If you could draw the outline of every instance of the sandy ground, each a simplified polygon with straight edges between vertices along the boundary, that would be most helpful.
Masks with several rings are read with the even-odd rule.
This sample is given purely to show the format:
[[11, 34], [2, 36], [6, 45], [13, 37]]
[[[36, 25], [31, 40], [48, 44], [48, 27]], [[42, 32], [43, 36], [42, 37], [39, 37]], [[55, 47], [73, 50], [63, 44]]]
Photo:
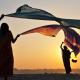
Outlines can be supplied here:
[[45, 73], [47, 74], [17, 74], [13, 75], [13, 78], [9, 80], [80, 80], [80, 74], [72, 74], [68, 75], [62, 74], [49, 74]]

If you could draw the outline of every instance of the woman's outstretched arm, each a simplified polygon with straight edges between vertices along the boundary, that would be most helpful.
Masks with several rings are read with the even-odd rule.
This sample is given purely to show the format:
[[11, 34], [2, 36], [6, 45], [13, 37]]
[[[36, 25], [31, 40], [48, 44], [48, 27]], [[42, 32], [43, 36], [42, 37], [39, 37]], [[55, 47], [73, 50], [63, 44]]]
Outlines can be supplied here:
[[14, 44], [20, 35], [19, 33], [14, 39], [12, 36], [12, 41]]

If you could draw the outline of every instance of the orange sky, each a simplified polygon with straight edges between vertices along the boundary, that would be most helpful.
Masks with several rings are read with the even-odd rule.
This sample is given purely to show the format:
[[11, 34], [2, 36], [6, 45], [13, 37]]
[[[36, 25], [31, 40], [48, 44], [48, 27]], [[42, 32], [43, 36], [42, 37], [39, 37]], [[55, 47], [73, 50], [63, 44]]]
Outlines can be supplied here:
[[[60, 44], [61, 44], [63, 40], [64, 42], [64, 36], [63, 31], [60, 31], [56, 37], [50, 37], [35, 33], [34, 34], [30, 34], [22, 36], [20, 36], [20, 37], [15, 44], [12, 44], [13, 48], [13, 52], [15, 63], [14, 62], [14, 67], [20, 69], [56, 69], [54, 68], [59, 69], [64, 68], [62, 60], [61, 52], [60, 48]], [[71, 0], [62, 0], [62, 2], [58, 0], [46, 0], [46, 4], [44, 0], [44, 3], [43, 0], [30, 0], [30, 3], [29, 0], [27, 2], [27, 5], [28, 4], [33, 7], [39, 8], [50, 12], [51, 13], [56, 16], [67, 18], [73, 18], [80, 19], [80, 11], [78, 9], [80, 6], [80, 4], [78, 4], [76, 3], [80, 3], [80, 0], [75, 1]], [[22, 33], [23, 32], [26, 30], [27, 30], [40, 26], [52, 24], [57, 23], [50, 21], [45, 21], [35, 20], [23, 19], [11, 18], [5, 17], [0, 23], [1, 24], [3, 22], [7, 22], [9, 24], [10, 28], [10, 29], [12, 32], [14, 36], [15, 37], [18, 33]], [[15, 0], [12, 2], [9, 0], [6, 1], [8, 2], [5, 2], [5, 6], [1, 5], [0, 6], [0, 14], [2, 13], [6, 14], [8, 13], [15, 12], [16, 8], [17, 8], [25, 3], [26, 3], [25, 0], [22, 0], [22, 2], [19, 0], [21, 2], [18, 2]], [[78, 62], [75, 64], [74, 65], [71, 61], [71, 66], [72, 68], [76, 68], [76, 69], [80, 68], [80, 53], [77, 57]], [[4, 0], [1, 1], [4, 2]], [[80, 30], [77, 31], [80, 32]], [[36, 6], [35, 4], [36, 2]], [[72, 1], [74, 2], [71, 2]], [[75, 5], [76, 4], [78, 5]]]

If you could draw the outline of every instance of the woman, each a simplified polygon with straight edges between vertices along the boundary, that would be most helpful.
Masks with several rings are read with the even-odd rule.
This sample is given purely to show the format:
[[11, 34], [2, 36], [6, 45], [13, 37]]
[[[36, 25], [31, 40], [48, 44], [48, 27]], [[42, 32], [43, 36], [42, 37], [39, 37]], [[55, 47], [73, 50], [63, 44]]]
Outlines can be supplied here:
[[15, 43], [17, 39], [20, 35], [17, 35], [15, 39], [14, 39], [12, 34], [10, 30], [9, 31], [9, 27], [7, 23], [3, 23], [1, 24], [0, 37], [0, 45], [1, 43], [0, 48], [0, 76], [5, 78], [3, 79], [6, 80], [7, 80], [9, 76], [12, 76], [13, 74], [13, 68], [14, 62], [13, 53], [12, 49], [11, 42], [14, 43]]
[[66, 74], [70, 74], [71, 70], [70, 61], [71, 52], [68, 50], [67, 46], [63, 46], [62, 48], [62, 46], [64, 42], [63, 41], [60, 47], [62, 51], [62, 56], [64, 65], [66, 72]]

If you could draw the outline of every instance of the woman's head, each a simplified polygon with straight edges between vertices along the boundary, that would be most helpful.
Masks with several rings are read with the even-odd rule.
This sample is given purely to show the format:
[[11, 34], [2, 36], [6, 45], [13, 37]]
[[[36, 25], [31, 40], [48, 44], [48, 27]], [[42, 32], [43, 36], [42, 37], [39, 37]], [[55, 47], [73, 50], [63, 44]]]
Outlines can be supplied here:
[[67, 46], [64, 46], [64, 49], [67, 50]]
[[2, 23], [1, 25], [1, 29], [4, 33], [5, 32], [9, 31], [9, 27], [7, 23]]

